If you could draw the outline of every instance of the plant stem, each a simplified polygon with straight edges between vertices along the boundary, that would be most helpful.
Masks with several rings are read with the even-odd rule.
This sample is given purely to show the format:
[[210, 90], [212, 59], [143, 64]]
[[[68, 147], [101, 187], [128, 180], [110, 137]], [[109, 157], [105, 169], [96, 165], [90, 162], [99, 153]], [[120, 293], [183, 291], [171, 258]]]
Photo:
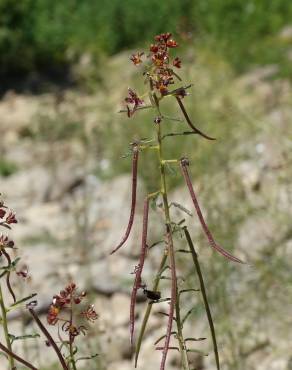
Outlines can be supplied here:
[[[0, 283], [0, 303], [2, 319], [2, 322], [4, 333], [7, 349], [11, 352], [12, 352], [12, 348], [11, 343], [9, 337], [8, 326], [7, 317], [7, 313], [3, 297], [1, 285]], [[14, 363], [14, 359], [11, 354], [8, 354], [9, 364], [11, 370], [13, 370], [15, 366]]]
[[73, 347], [71, 339], [70, 340], [70, 345], [69, 343], [70, 351], [70, 364], [72, 364], [72, 368], [73, 370], [77, 370], [76, 365], [75, 359], [74, 358], [74, 354]]
[[172, 231], [171, 226], [171, 222], [168, 199], [167, 193], [165, 169], [165, 162], [163, 159], [162, 136], [160, 123], [157, 127], [157, 132], [158, 152], [160, 173], [161, 191], [162, 196], [163, 200], [165, 221], [166, 223], [166, 227], [168, 246], [168, 254], [170, 262], [171, 276], [172, 285], [171, 290], [171, 296], [169, 317], [168, 326], [163, 352], [163, 356], [161, 364], [161, 370], [163, 370], [165, 365], [166, 358], [168, 350], [172, 328], [174, 313], [174, 309], [176, 315], [177, 333], [177, 337], [179, 345], [181, 357], [182, 365], [184, 370], [189, 370], [188, 358], [183, 338], [181, 318], [180, 317], [180, 304], [178, 295], [176, 271], [175, 260], [175, 255], [173, 245]]
[[[69, 343], [70, 359], [70, 363], [72, 366], [72, 370], [77, 370], [75, 361], [74, 354], [73, 346], [74, 336], [73, 337], [70, 331], [69, 332]], [[72, 327], [73, 323], [73, 298], [71, 294], [70, 303], [70, 328]]]
[[208, 320], [212, 338], [215, 357], [217, 370], [220, 370], [220, 366], [218, 348], [216, 338], [216, 334], [214, 326], [211, 312], [207, 296], [204, 282], [203, 277], [195, 248], [192, 241], [189, 233], [186, 227], [184, 227], [184, 231], [186, 238], [188, 244], [191, 252], [196, 271], [199, 279], [201, 291], [205, 308]]

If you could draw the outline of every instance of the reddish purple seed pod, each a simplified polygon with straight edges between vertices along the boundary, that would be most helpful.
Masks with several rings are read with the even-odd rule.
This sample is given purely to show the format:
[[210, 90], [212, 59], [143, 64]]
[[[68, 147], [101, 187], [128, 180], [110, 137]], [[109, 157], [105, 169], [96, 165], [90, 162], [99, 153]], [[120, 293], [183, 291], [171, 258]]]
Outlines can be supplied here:
[[139, 149], [137, 145], [134, 145], [133, 148], [132, 169], [132, 193], [131, 206], [130, 215], [127, 228], [125, 233], [121, 241], [120, 242], [110, 254], [112, 254], [122, 247], [127, 240], [130, 234], [134, 220], [136, 205], [136, 201], [137, 181], [138, 159], [139, 153]]
[[137, 292], [140, 287], [141, 289], [141, 277], [144, 265], [147, 249], [147, 241], [148, 225], [149, 203], [149, 198], [147, 197], [144, 202], [143, 221], [142, 237], [141, 246], [140, 257], [138, 266], [135, 269], [135, 278], [131, 296], [130, 311], [130, 340], [131, 346], [133, 343], [134, 332], [135, 326], [135, 309]]
[[245, 263], [238, 258], [234, 256], [224, 249], [218, 244], [217, 244], [206, 223], [200, 208], [190, 177], [188, 171], [187, 167], [189, 164], [189, 162], [187, 158], [182, 158], [180, 162], [183, 175], [196, 211], [198, 217], [201, 224], [203, 230], [208, 240], [210, 246], [225, 257], [230, 260], [239, 263]]

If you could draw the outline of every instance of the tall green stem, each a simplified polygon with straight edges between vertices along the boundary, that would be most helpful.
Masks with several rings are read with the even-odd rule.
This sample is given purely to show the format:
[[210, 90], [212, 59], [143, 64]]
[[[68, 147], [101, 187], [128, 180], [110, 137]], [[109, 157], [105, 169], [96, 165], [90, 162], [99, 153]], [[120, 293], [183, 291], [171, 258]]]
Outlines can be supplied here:
[[[1, 321], [3, 326], [4, 333], [6, 344], [7, 347], [10, 352], [12, 352], [12, 348], [11, 343], [9, 337], [8, 326], [7, 317], [7, 313], [3, 297], [2, 289], [0, 283], [0, 304], [2, 319]], [[14, 360], [12, 356], [8, 355], [9, 365], [11, 370], [13, 370], [15, 366], [14, 364]]]
[[182, 324], [180, 316], [180, 305], [177, 284], [176, 270], [175, 261], [175, 255], [173, 246], [172, 235], [171, 220], [170, 216], [166, 182], [165, 167], [165, 162], [163, 158], [162, 137], [161, 128], [160, 123], [157, 127], [158, 155], [159, 157], [160, 170], [161, 192], [163, 200], [164, 212], [165, 219], [167, 231], [169, 239], [168, 248], [168, 252], [172, 277], [172, 295], [171, 299], [175, 305], [175, 309], [177, 329], [177, 337], [180, 351], [183, 370], [189, 370], [189, 366], [186, 348], [183, 337], [182, 328]]

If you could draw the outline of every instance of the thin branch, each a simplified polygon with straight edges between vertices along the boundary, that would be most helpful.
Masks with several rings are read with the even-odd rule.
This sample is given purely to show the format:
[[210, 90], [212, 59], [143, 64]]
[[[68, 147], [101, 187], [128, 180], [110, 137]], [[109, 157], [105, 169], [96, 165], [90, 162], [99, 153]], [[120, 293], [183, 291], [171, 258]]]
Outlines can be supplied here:
[[198, 134], [197, 132], [191, 131], [185, 131], [183, 132], [179, 132], [169, 133], [162, 136], [161, 139], [162, 140], [167, 137], [179, 136], [183, 136], [190, 135]]
[[[157, 345], [160, 341], [166, 337], [165, 333], [164, 335], [158, 338], [154, 343], [154, 345]], [[177, 335], [177, 332], [176, 331], [172, 331], [171, 334], [172, 335]]]
[[137, 179], [138, 160], [139, 150], [137, 145], [134, 145], [133, 148], [132, 170], [132, 191], [131, 208], [130, 215], [127, 228], [125, 233], [121, 241], [120, 242], [110, 254], [111, 254], [115, 253], [118, 249], [122, 247], [123, 245], [127, 240], [130, 234], [131, 229], [133, 224], [135, 213], [136, 201]]
[[[151, 105], [145, 105], [147, 106], [136, 107], [135, 111], [136, 109], [136, 111], [141, 110], [152, 108], [154, 107]], [[118, 113], [124, 113], [127, 112], [125, 113], [129, 112], [125, 109], [121, 109], [123, 110], [119, 110]]]
[[231, 254], [216, 243], [205, 221], [203, 216], [192, 185], [188, 171], [187, 167], [188, 167], [189, 163], [188, 159], [184, 158], [182, 158], [180, 162], [181, 167], [184, 178], [192, 199], [195, 208], [200, 222], [203, 230], [209, 242], [210, 246], [221, 254], [228, 259], [238, 263], [244, 263], [243, 261], [236, 257]]
[[205, 138], [209, 140], [216, 140], [216, 139], [205, 134], [194, 126], [189, 117], [181, 100], [178, 96], [175, 96], [176, 99], [186, 120], [189, 126], [191, 127], [193, 131]]
[[149, 210], [149, 197], [146, 197], [144, 202], [143, 221], [142, 240], [141, 245], [141, 249], [139, 263], [136, 269], [135, 274], [135, 278], [131, 296], [130, 311], [130, 342], [133, 346], [133, 340], [135, 325], [135, 309], [137, 292], [141, 285], [141, 277], [144, 265], [145, 257], [146, 257], [147, 245], [148, 218]]
[[185, 236], [191, 252], [192, 253], [192, 257], [195, 267], [199, 280], [200, 284], [200, 288], [202, 293], [203, 300], [206, 312], [211, 333], [212, 338], [215, 357], [216, 362], [217, 370], [220, 370], [220, 365], [218, 349], [216, 337], [216, 334], [214, 326], [211, 312], [207, 296], [204, 282], [203, 277], [198, 259], [194, 246], [189, 233], [186, 227], [184, 227], [184, 230]]
[[17, 361], [21, 363], [28, 368], [34, 370], [38, 370], [38, 369], [28, 362], [17, 355], [13, 352], [11, 351], [7, 348], [1, 343], [0, 344], [0, 349], [7, 354], [12, 357]]

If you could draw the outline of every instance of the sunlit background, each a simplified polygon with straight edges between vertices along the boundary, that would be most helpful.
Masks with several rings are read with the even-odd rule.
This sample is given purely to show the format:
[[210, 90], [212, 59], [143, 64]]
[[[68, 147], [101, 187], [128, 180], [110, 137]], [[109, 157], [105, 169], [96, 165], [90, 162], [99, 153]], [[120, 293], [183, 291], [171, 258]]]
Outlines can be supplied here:
[[[146, 193], [157, 190], [159, 182], [157, 162], [154, 154], [143, 152], [139, 168], [138, 211], [132, 236], [121, 252], [109, 258], [109, 253], [120, 239], [125, 229], [130, 207], [131, 161], [128, 144], [134, 139], [153, 138], [153, 113], [145, 110], [130, 119], [120, 112], [129, 86], [144, 95], [143, 69], [132, 64], [129, 58], [134, 51], [148, 51], [155, 34], [170, 31], [181, 46], [172, 53], [182, 59], [181, 75], [184, 84], [193, 84], [184, 102], [189, 114], [200, 129], [218, 139], [214, 143], [192, 136], [169, 138], [164, 143], [167, 158], [179, 158], [186, 155], [191, 159], [190, 173], [209, 225], [220, 244], [249, 263], [244, 266], [232, 264], [210, 250], [195, 216], [191, 218], [177, 209], [172, 209], [175, 219], [186, 218], [200, 256], [215, 324], [223, 370], [292, 370], [291, 327], [292, 187], [291, 183], [292, 165], [292, 2], [288, 0], [112, 0], [106, 3], [99, 0], [0, 0], [0, 191], [6, 201], [17, 213], [20, 223], [14, 227], [13, 235], [23, 262], [29, 266], [31, 281], [19, 290], [39, 292], [39, 308], [44, 313], [53, 296], [71, 279], [88, 291], [100, 318], [92, 328], [89, 342], [81, 339], [80, 351], [84, 356], [99, 353], [95, 360], [80, 362], [80, 370], [130, 370], [134, 368], [128, 333], [130, 291], [139, 252], [142, 203]], [[189, 336], [208, 338], [193, 345], [192, 364], [195, 369], [215, 370], [211, 339], [201, 299], [199, 295], [186, 299], [183, 311], [192, 310], [186, 329]], [[165, 319], [158, 315], [156, 306], [142, 348], [139, 370], [159, 369], [160, 352], [155, 351], [154, 341], [165, 332]], [[57, 369], [52, 356], [41, 340], [30, 339], [16, 347], [44, 370]], [[172, 165], [167, 174], [171, 199], [192, 209], [180, 172]], [[149, 286], [157, 268], [161, 249], [149, 253], [144, 279]], [[154, 209], [151, 213], [149, 244], [160, 239], [163, 225]], [[186, 282], [197, 282], [190, 263], [185, 257], [180, 260], [180, 271]], [[16, 334], [36, 332], [35, 328], [11, 317], [11, 324]], [[173, 101], [165, 99], [162, 109], [169, 117], [182, 118]], [[186, 129], [185, 123], [165, 121], [163, 130], [173, 132]], [[178, 355], [172, 351], [167, 370], [179, 369]], [[138, 304], [138, 328], [145, 306], [145, 300]], [[0, 359], [0, 369], [6, 370], [5, 359]]]

